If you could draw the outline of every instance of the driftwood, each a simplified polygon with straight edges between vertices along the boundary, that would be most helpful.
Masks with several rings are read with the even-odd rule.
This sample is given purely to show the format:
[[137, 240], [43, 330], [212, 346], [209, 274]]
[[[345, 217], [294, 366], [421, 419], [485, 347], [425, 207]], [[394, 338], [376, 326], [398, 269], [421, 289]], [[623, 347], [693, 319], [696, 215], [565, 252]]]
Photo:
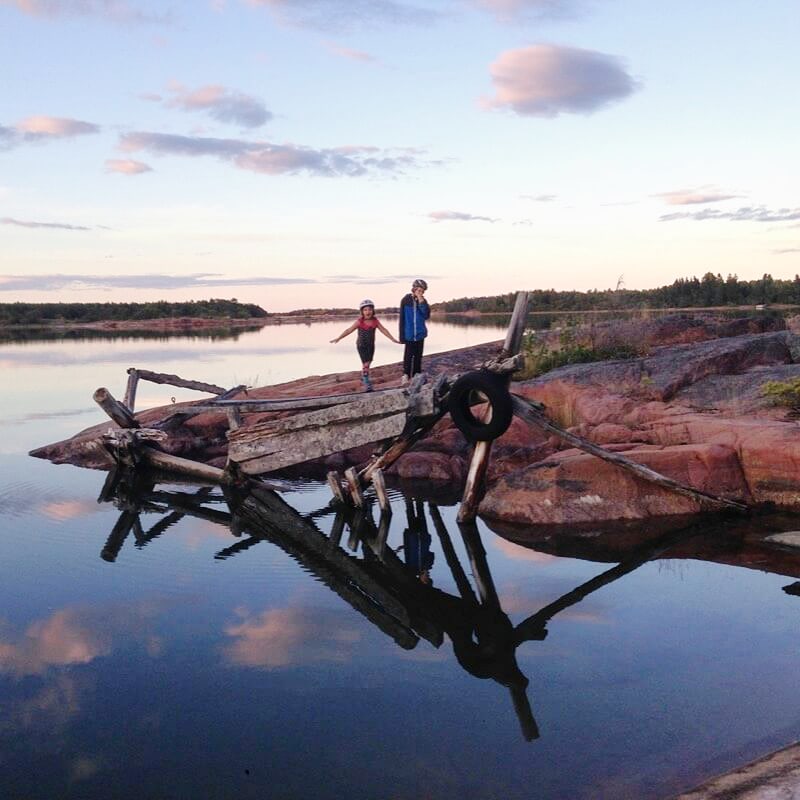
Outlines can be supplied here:
[[554, 423], [545, 416], [539, 404], [529, 402], [518, 396], [512, 395], [514, 414], [525, 421], [557, 436], [574, 447], [611, 463], [645, 480], [704, 504], [710, 504], [740, 511], [747, 511], [747, 505], [698, 490], [680, 483], [625, 457], [618, 453], [611, 452], [575, 434], [570, 433]]

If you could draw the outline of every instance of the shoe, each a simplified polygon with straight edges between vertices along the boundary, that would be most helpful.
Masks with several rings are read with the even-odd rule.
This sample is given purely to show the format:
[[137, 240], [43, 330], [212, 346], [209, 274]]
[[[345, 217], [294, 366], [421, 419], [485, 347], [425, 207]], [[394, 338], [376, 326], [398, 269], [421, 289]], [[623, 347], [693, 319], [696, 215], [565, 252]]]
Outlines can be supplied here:
[[408, 376], [404, 374], [401, 379], [400, 385], [402, 386], [406, 386], [409, 382], [409, 378]]

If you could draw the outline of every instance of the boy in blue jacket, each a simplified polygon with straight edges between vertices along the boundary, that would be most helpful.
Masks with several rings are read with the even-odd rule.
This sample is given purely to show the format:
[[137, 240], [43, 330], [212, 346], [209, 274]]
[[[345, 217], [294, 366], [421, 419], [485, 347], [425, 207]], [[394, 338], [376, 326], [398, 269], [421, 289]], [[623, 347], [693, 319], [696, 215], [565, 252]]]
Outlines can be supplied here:
[[403, 374], [401, 385], [406, 385], [413, 376], [421, 371], [424, 340], [427, 335], [426, 321], [430, 318], [430, 308], [424, 296], [428, 287], [426, 281], [422, 279], [417, 279], [413, 282], [411, 292], [402, 298], [400, 306], [399, 329], [399, 339], [405, 346], [403, 364]]

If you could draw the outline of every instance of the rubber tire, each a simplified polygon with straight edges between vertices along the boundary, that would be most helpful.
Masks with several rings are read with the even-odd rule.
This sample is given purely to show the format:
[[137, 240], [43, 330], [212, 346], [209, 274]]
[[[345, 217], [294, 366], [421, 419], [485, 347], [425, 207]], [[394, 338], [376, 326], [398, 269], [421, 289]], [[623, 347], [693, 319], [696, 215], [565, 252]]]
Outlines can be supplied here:
[[[453, 422], [469, 441], [488, 441], [496, 439], [504, 433], [510, 425], [513, 414], [512, 400], [507, 387], [506, 379], [484, 369], [467, 373], [456, 380], [449, 392], [448, 405]], [[477, 390], [485, 395], [492, 408], [491, 421], [482, 422], [475, 419], [470, 410], [470, 393]]]

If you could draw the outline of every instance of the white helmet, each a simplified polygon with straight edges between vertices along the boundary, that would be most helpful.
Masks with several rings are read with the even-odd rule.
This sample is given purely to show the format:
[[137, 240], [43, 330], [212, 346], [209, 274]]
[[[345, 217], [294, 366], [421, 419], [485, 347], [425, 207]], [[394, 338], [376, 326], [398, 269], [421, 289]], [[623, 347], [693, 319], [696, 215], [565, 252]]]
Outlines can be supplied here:
[[359, 307], [359, 311], [368, 306], [373, 308], [374, 310], [375, 305], [373, 301], [369, 299], [365, 299], [360, 302]]

